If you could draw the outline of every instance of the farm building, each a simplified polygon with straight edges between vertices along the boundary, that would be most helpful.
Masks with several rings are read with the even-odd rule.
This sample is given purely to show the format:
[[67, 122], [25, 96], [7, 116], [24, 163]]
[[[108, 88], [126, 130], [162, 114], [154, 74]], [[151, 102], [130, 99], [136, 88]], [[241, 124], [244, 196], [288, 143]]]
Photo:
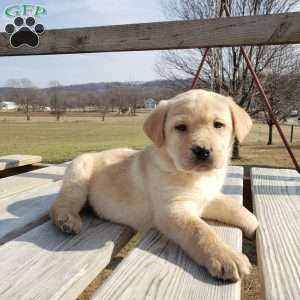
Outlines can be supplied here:
[[300, 112], [297, 110], [292, 110], [289, 115], [289, 117], [296, 117], [300, 116]]
[[153, 98], [149, 98], [145, 100], [144, 103], [144, 107], [150, 109], [154, 109], [156, 107], [157, 103]]
[[11, 111], [15, 111], [19, 108], [18, 107], [16, 103], [11, 101], [1, 101], [0, 104], [0, 110]]

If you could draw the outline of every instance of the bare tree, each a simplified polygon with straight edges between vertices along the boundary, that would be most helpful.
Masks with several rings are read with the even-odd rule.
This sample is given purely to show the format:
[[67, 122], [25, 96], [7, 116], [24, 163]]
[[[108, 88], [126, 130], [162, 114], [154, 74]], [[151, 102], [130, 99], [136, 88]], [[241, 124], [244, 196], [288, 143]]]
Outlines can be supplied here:
[[[239, 105], [243, 107], [251, 114], [258, 111], [251, 111], [252, 103], [258, 98], [254, 96], [256, 92], [254, 81], [244, 60], [239, 47], [231, 47], [209, 52], [201, 77], [201, 86], [205, 88], [210, 87], [219, 92], [232, 96]], [[178, 50], [163, 52], [156, 66], [157, 73], [164, 78], [172, 80], [183, 89], [189, 88], [189, 83], [181, 79], [194, 76], [204, 49], [193, 49], [191, 50]], [[282, 72], [286, 67], [286, 65], [295, 64], [295, 60], [299, 60], [297, 55], [291, 55], [285, 60], [279, 60], [287, 52], [291, 53], [296, 50], [294, 46], [253, 46], [244, 48], [250, 59], [258, 76], [263, 77], [267, 69], [269, 74], [273, 70], [269, 67], [277, 63]], [[207, 0], [162, 0], [163, 7], [167, 17], [174, 18], [174, 17], [186, 20], [210, 18], [216, 17], [217, 1]], [[228, 6], [232, 16], [259, 15], [264, 15], [290, 11], [299, 5], [300, 0], [228, 0]], [[238, 144], [235, 144], [234, 151], [235, 157], [239, 158], [239, 151]]]
[[119, 97], [118, 92], [116, 92], [115, 88], [110, 88], [104, 92], [103, 96], [105, 99], [106, 104], [110, 107], [110, 111], [113, 112], [114, 112], [115, 107], [118, 107], [119, 105]]
[[104, 95], [99, 95], [97, 98], [97, 102], [98, 112], [99, 112], [103, 122], [104, 121], [105, 121], [106, 114], [109, 112], [110, 102], [110, 98], [105, 95], [107, 94], [102, 94]]
[[9, 79], [6, 84], [7, 86], [12, 87], [14, 88], [12, 97], [14, 97], [17, 103], [22, 106], [28, 122], [31, 118], [32, 103], [36, 100], [37, 94], [37, 90], [36, 88], [28, 78], [23, 78], [21, 79]]
[[117, 103], [118, 111], [118, 115], [125, 114], [130, 111], [129, 106], [130, 98], [131, 96], [129, 90], [127, 86], [119, 86], [115, 87], [110, 90], [109, 97]]
[[[274, 113], [279, 121], [286, 121], [288, 117], [292, 110], [298, 110], [299, 106], [300, 78], [299, 65], [295, 64], [288, 66], [286, 62], [285, 63], [286, 70], [283, 69], [279, 62], [274, 63], [271, 67], [273, 71], [266, 75], [264, 79], [267, 93], [269, 94], [269, 98], [272, 109]], [[268, 140], [267, 144], [270, 145], [272, 144], [273, 130], [274, 123], [267, 112], [265, 105], [260, 101], [255, 101], [256, 109], [258, 111], [264, 111], [265, 120], [268, 125], [269, 131], [268, 136]], [[288, 50], [281, 59], [284, 61], [289, 54]], [[259, 98], [259, 95], [255, 96]]]
[[56, 120], [59, 121], [62, 114], [64, 113], [65, 109], [64, 103], [62, 103], [59, 90], [60, 85], [59, 81], [55, 80], [53, 80], [49, 82], [49, 84], [50, 90], [49, 88], [50, 100], [51, 112], [56, 115]]

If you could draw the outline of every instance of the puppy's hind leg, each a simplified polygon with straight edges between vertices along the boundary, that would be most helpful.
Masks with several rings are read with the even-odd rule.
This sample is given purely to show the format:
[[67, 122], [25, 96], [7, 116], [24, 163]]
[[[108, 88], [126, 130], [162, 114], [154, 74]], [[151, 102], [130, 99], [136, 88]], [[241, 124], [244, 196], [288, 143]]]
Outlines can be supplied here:
[[50, 216], [53, 222], [63, 231], [69, 233], [79, 233], [81, 229], [81, 219], [79, 213], [87, 200], [89, 182], [93, 171], [93, 159], [91, 155], [87, 154], [83, 154], [75, 159], [68, 168], [64, 177], [62, 187], [55, 202], [50, 209]]

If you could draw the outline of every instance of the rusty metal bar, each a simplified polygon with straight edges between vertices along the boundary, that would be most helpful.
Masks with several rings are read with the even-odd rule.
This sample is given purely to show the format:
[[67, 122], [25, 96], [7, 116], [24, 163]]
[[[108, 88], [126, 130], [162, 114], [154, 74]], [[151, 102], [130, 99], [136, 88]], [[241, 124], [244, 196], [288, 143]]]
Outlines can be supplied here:
[[[261, 95], [263, 101], [267, 108], [270, 117], [274, 123], [281, 138], [287, 150], [296, 169], [299, 174], [300, 174], [300, 166], [287, 140], [274, 113], [271, 105], [269, 100], [259, 79], [257, 75], [247, 54], [243, 48], [244, 47], [240, 47], [241, 52], [244, 58], [252, 76], [259, 91]], [[230, 13], [226, 4], [224, 3], [223, 7], [227, 17], [230, 17]]]
[[[259, 79], [256, 73], [248, 56], [243, 47], [239, 47], [244, 58], [256, 85], [259, 91], [263, 101], [267, 108], [270, 117], [274, 123], [281, 138], [287, 150], [296, 169], [300, 175], [300, 166], [287, 140], [273, 111], [269, 100]], [[191, 87], [191, 89], [194, 89], [201, 70], [202, 70], [204, 64], [209, 48], [206, 48], [201, 61], [199, 65], [198, 69], [194, 77]], [[226, 17], [230, 17], [230, 13], [226, 3], [226, 1], [222, 1], [222, 6], [220, 10], [220, 17], [224, 9]]]
[[197, 71], [193, 79], [192, 86], [191, 84], [191, 89], [194, 89], [196, 86], [197, 81], [200, 73], [202, 69], [208, 53], [209, 49], [210, 48], [205, 48], [205, 50], [200, 63]]
[[284, 134], [276, 117], [276, 116], [273, 111], [269, 100], [261, 84], [259, 79], [256, 74], [254, 69], [249, 58], [242, 47], [241, 46], [241, 51], [243, 56], [254, 79], [256, 85], [267, 108], [270, 117], [274, 123], [281, 138], [293, 162], [298, 173], [300, 174], [300, 167], [294, 154]]

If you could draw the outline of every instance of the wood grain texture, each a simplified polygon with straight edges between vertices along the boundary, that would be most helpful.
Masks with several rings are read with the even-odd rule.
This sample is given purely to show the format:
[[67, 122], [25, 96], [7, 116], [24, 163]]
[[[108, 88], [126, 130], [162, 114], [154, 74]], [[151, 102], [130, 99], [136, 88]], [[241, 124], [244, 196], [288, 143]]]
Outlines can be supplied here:
[[51, 166], [20, 174], [0, 179], [0, 199], [20, 193], [40, 186], [44, 186], [62, 179], [66, 169], [68, 163], [63, 163], [65, 164], [55, 165]]
[[[168, 299], [177, 300], [208, 299], [221, 300], [240, 299], [240, 282], [236, 283], [225, 283], [219, 280], [213, 279], [204, 268], [200, 267], [196, 264], [188, 257], [184, 253], [179, 247], [159, 234], [155, 229], [146, 234], [136, 247], [130, 253], [116, 269], [113, 273], [96, 292], [91, 299], [108, 300], [150, 299], [163, 300]], [[241, 251], [242, 241], [242, 234], [239, 229], [214, 223], [212, 226], [225, 241], [233, 247]], [[242, 176], [244, 170], [240, 167], [230, 167], [226, 184], [232, 187], [242, 185], [243, 181]], [[233, 193], [232, 197], [238, 201], [242, 202], [241, 188], [239, 193]]]
[[78, 235], [67, 235], [58, 230], [54, 225], [49, 222], [39, 226], [25, 234], [20, 236], [16, 239], [5, 244], [0, 247], [0, 299], [16, 299], [20, 300], [37, 299], [42, 300], [55, 299], [72, 300], [76, 299], [91, 281], [107, 266], [111, 259], [130, 238], [133, 233], [129, 228], [122, 226], [101, 221], [95, 218], [85, 217], [82, 232]]
[[300, 12], [263, 16], [255, 16], [224, 18], [186, 21], [178, 21], [122, 25], [98, 27], [48, 30], [40, 37], [40, 45], [36, 48], [25, 47], [13, 48], [9, 45], [9, 35], [6, 33], [0, 33], [0, 56], [21, 55], [59, 54], [78, 53], [107, 52], [126, 51], [149, 50], [177, 49], [230, 46], [261, 45], [300, 43]]
[[54, 201], [61, 186], [61, 180], [45, 187], [43, 186], [9, 197], [0, 199], [0, 245], [40, 224], [48, 219], [48, 211], [51, 205]]
[[41, 156], [33, 155], [8, 155], [6, 156], [0, 156], [0, 171], [12, 168], [14, 168], [27, 165], [31, 165], [35, 163], [38, 163], [42, 161], [42, 157]]
[[252, 168], [251, 173], [253, 201], [255, 213], [260, 223], [259, 229], [257, 233], [257, 248], [259, 267], [262, 274], [264, 298], [269, 300], [280, 299], [300, 299], [300, 195], [300, 175], [294, 170], [287, 170], [256, 168]]

